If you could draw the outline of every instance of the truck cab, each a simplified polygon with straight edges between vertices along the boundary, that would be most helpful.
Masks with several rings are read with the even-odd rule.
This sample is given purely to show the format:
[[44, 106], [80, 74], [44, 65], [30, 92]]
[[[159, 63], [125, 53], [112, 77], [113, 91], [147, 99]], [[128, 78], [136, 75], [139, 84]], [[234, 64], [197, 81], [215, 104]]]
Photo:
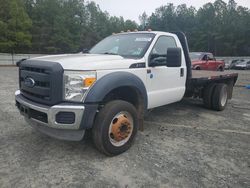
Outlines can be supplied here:
[[[132, 144], [138, 129], [143, 129], [143, 117], [147, 110], [179, 101], [185, 96], [199, 95], [199, 97], [207, 99], [206, 106], [218, 110], [224, 109], [238, 75], [218, 75], [220, 79], [216, 80], [212, 83], [210, 78], [207, 78], [207, 83], [203, 77], [201, 84], [196, 76], [192, 81], [191, 63], [186, 39], [183, 33], [152, 32], [144, 31], [115, 34], [104, 39], [96, 45], [87, 53], [45, 56], [22, 61], [19, 65], [19, 90], [15, 93], [17, 107], [27, 122], [39, 131], [52, 137], [65, 140], [78, 141], [82, 139], [86, 131], [91, 132], [94, 144], [98, 150], [110, 156], [119, 154], [127, 150]], [[216, 93], [216, 100], [212, 100], [212, 93]], [[205, 89], [208, 94], [204, 94]]]

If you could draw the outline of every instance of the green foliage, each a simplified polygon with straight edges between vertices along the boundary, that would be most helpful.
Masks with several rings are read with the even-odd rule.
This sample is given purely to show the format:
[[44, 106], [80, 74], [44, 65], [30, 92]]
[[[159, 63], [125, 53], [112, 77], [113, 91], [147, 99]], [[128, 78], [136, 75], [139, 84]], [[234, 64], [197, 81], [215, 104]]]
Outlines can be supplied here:
[[78, 52], [85, 48], [90, 48], [100, 40], [114, 32], [119, 32], [122, 30], [132, 30], [137, 28], [139, 26], [134, 22], [129, 20], [125, 20], [121, 17], [110, 17], [108, 13], [100, 10], [99, 6], [92, 2], [86, 2], [83, 0], [0, 0], [0, 52], [49, 53], [61, 53]]
[[28, 14], [33, 22], [31, 33], [32, 33], [32, 47], [29, 52], [38, 53], [65, 53], [78, 52], [85, 48], [89, 48], [105, 37], [115, 32], [120, 32], [121, 30], [134, 29], [138, 27], [136, 23], [129, 20], [124, 21], [123, 17], [110, 17], [108, 13], [100, 10], [99, 6], [92, 2], [85, 3], [83, 0], [23, 0]]
[[17, 0], [0, 0], [0, 5], [1, 3], [0, 10], [0, 51], [3, 52], [17, 52], [21, 49], [26, 49], [30, 47], [31, 45], [31, 35], [29, 31], [31, 27], [32, 23], [30, 19], [25, 10], [24, 6], [21, 1]]
[[145, 12], [140, 16], [140, 26], [130, 20], [125, 20], [121, 17], [110, 16], [107, 12], [102, 12], [98, 5], [93, 2], [87, 2], [83, 0], [0, 0], [0, 52], [44, 53], [65, 53], [78, 52], [84, 49], [89, 48], [108, 35], [122, 31], [132, 30], [136, 29], [143, 30], [150, 28], [154, 30], [167, 31], [182, 31], [186, 33], [192, 51], [209, 51], [219, 55], [226, 55], [230, 56], [235, 55], [250, 55], [250, 9], [237, 5], [234, 0], [231, 0], [227, 3], [221, 0], [217, 0], [213, 3], [208, 3], [197, 10], [193, 7], [188, 7], [184, 4], [176, 7], [172, 4], [168, 4], [160, 7], [149, 17]]
[[143, 14], [139, 16], [140, 24], [141, 24], [140, 27], [141, 30], [145, 30], [147, 28], [148, 24], [148, 14], [147, 16], [146, 12], [143, 12]]
[[172, 4], [158, 8], [147, 20], [148, 26], [154, 30], [169, 31], [182, 31], [186, 33], [189, 43], [191, 51], [208, 51], [212, 52], [216, 55], [227, 56], [250, 55], [250, 13], [249, 9], [241, 6], [237, 6], [234, 0], [229, 0], [228, 4], [221, 0], [217, 0], [213, 3], [207, 3], [197, 11], [194, 7], [188, 7], [184, 4], [176, 7]]

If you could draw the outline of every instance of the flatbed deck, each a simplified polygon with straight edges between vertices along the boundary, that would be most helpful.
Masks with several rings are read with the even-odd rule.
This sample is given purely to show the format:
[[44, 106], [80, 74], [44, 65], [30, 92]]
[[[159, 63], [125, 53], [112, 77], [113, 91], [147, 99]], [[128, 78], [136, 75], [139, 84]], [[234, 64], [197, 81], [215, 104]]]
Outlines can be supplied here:
[[216, 71], [212, 71], [196, 70], [192, 70], [192, 79], [208, 78], [209, 79], [217, 78], [226, 77], [231, 77], [238, 76], [238, 73], [236, 73], [232, 71], [222, 71], [224, 72]]
[[222, 72], [218, 71], [212, 71], [196, 70], [192, 70], [192, 76], [189, 82], [187, 82], [187, 89], [185, 95], [187, 97], [195, 96], [199, 96], [202, 98], [203, 95], [202, 94], [204, 90], [204, 88], [208, 87], [210, 84], [223, 83], [228, 85], [229, 91], [229, 98], [233, 97], [232, 96], [233, 86], [234, 86], [236, 82], [239, 74], [232, 71], [226, 71]]
[[236, 81], [239, 74], [232, 71], [222, 71], [224, 72], [216, 71], [212, 71], [196, 70], [192, 70], [192, 76], [191, 81], [192, 85], [202, 85], [206, 84], [210, 82], [217, 81], [228, 80], [232, 80]]

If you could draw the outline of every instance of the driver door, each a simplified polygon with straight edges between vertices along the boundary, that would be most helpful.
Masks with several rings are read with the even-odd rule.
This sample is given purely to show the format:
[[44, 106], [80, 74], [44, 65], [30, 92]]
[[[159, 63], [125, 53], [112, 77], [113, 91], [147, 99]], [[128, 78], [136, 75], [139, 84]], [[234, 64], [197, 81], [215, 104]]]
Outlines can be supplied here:
[[215, 59], [213, 55], [212, 54], [208, 54], [208, 64], [209, 70], [217, 70], [217, 64]]
[[[148, 63], [149, 66], [147, 70], [147, 86], [149, 102], [148, 107], [152, 108], [172, 103], [181, 100], [184, 94], [185, 90], [186, 75], [184, 75], [186, 71], [185, 72], [186, 67], [184, 66], [185, 62], [182, 61], [182, 67], [167, 67], [166, 64], [167, 58], [166, 60], [167, 48], [178, 48], [175, 38], [171, 36], [160, 36], [154, 46], [149, 56]], [[149, 64], [154, 60], [154, 66]]]

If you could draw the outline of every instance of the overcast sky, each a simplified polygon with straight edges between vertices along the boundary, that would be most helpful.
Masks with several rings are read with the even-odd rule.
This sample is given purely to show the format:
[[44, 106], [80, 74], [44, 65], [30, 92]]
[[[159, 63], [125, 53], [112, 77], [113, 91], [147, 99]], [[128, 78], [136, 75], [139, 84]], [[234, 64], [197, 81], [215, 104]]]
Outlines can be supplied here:
[[[206, 3], [210, 2], [214, 2], [214, 0], [162, 0], [91, 0], [99, 4], [100, 8], [104, 11], [108, 11], [110, 15], [118, 16], [122, 16], [126, 19], [131, 19], [136, 21], [139, 22], [138, 16], [144, 12], [145, 11], [148, 15], [152, 15], [150, 14], [155, 11], [155, 9], [162, 5], [166, 5], [168, 3], [172, 3], [175, 5], [183, 4], [184, 3], [188, 5], [189, 6], [193, 6], [197, 8], [198, 8], [205, 4]], [[250, 8], [250, 0], [235, 0], [239, 6], [240, 5]], [[228, 0], [223, 1], [228, 2]]]

